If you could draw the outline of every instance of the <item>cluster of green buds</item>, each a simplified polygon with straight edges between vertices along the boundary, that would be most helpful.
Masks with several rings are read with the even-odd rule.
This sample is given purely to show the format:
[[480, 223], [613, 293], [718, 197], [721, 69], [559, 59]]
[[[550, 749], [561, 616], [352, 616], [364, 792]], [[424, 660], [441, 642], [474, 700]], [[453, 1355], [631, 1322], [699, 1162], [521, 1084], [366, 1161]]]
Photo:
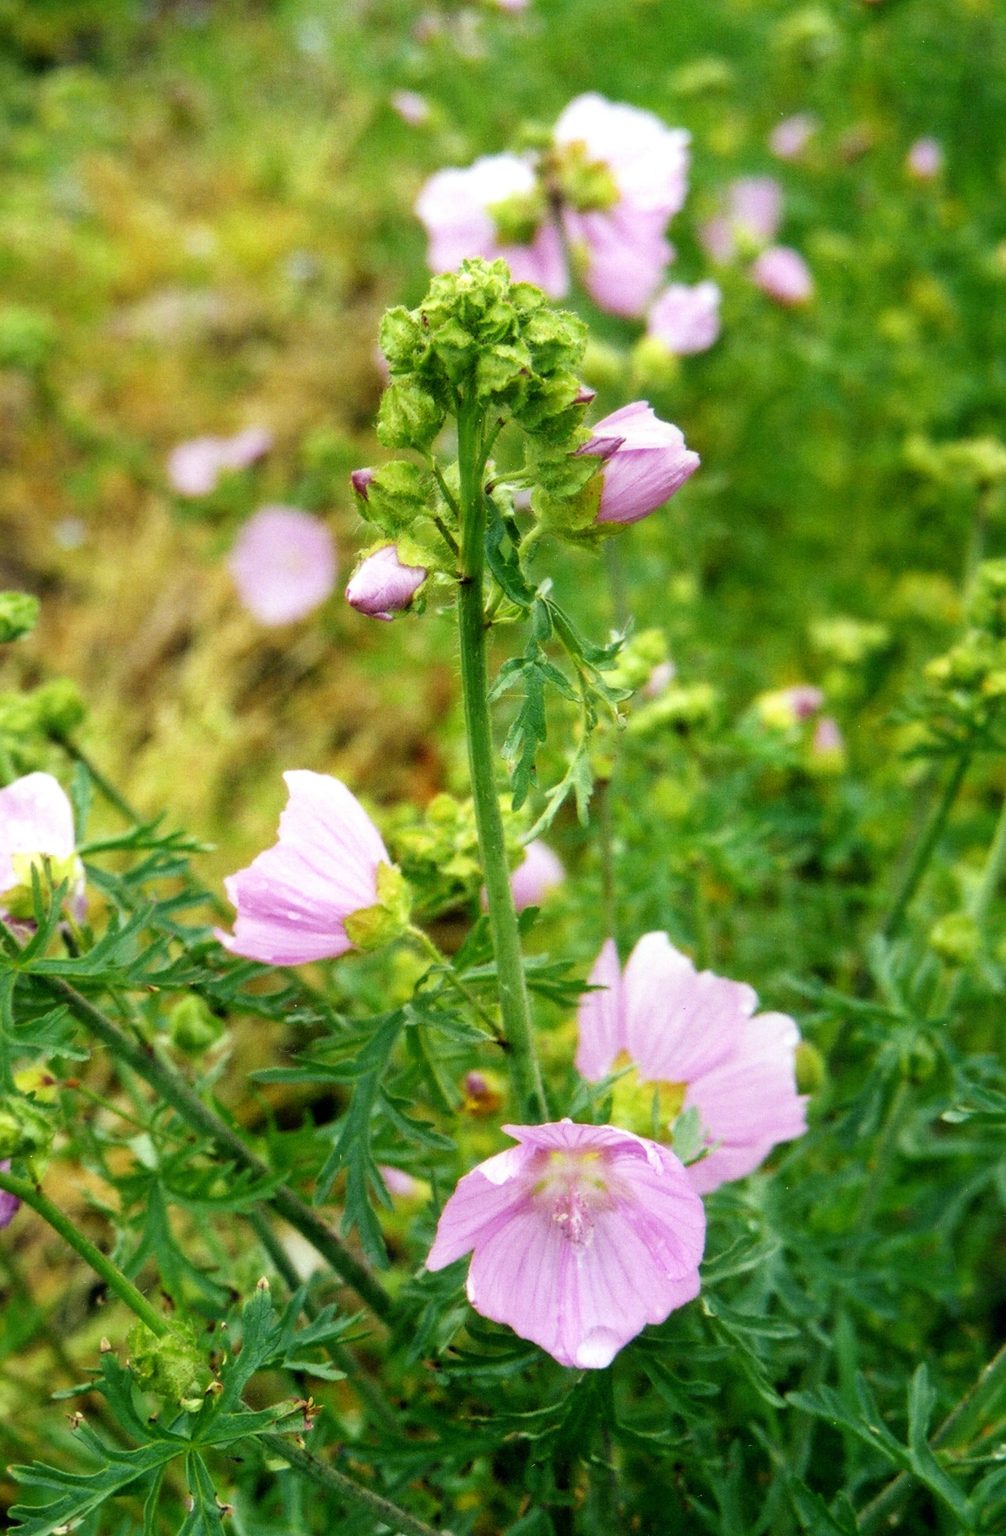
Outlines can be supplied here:
[[[474, 806], [471, 797], [460, 799], [448, 793], [440, 793], [421, 811], [404, 804], [384, 829], [395, 858], [415, 895], [417, 911], [425, 916], [451, 911], [475, 899], [482, 885], [482, 871]], [[522, 838], [526, 830], [526, 818], [510, 809], [509, 799], [499, 801], [508, 866], [515, 868], [523, 854]]]
[[29, 594], [17, 591], [0, 592], [0, 644], [21, 638], [32, 631], [38, 620], [40, 608], [39, 599]]
[[47, 1152], [55, 1134], [56, 1122], [53, 1112], [40, 1103], [34, 1095], [29, 1096], [20, 1092], [12, 1091], [0, 1096], [0, 1162], [15, 1158], [36, 1157]]
[[1006, 445], [992, 437], [960, 439], [938, 444], [920, 435], [914, 435], [905, 444], [905, 458], [910, 467], [939, 487], [967, 487], [978, 491], [987, 490], [1006, 484]]
[[940, 701], [951, 709], [956, 717], [968, 719], [975, 727], [985, 724], [1006, 694], [1006, 560], [983, 561], [976, 572], [967, 610], [968, 626], [963, 636], [948, 651], [929, 662], [925, 670], [926, 679]]

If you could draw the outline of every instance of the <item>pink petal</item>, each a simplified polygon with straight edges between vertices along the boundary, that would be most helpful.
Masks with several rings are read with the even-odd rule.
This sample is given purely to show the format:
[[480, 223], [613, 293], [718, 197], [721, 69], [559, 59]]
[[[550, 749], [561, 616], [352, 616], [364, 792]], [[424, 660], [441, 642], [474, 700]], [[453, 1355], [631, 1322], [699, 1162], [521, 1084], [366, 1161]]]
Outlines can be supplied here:
[[626, 964], [624, 982], [627, 1047], [644, 1081], [691, 1082], [729, 1057], [735, 1047], [738, 1029], [757, 1006], [757, 995], [750, 987], [707, 972], [697, 973], [691, 961], [671, 944], [666, 934], [657, 932], [642, 936]]
[[576, 1058], [577, 1071], [588, 1081], [598, 1081], [609, 1073], [619, 1051], [626, 1048], [623, 992], [621, 972], [615, 942], [609, 938], [603, 945], [588, 978], [591, 985], [603, 989], [584, 993], [580, 1000], [578, 1011], [579, 1040]]
[[227, 563], [242, 603], [260, 623], [271, 626], [293, 622], [307, 616], [332, 593], [336, 576], [335, 546], [330, 531], [320, 519], [297, 508], [273, 505], [263, 507], [243, 525]]
[[69, 858], [75, 851], [75, 842], [72, 807], [64, 790], [53, 776], [44, 772], [33, 772], [14, 781], [0, 791], [0, 893], [19, 883], [12, 863], [13, 855], [49, 854], [58, 859]]

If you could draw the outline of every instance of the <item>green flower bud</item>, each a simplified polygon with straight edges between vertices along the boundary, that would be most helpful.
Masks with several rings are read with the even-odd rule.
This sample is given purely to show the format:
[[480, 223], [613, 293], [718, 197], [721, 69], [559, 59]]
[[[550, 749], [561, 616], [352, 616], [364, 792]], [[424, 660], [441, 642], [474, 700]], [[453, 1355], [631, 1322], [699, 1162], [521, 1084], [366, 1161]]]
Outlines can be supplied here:
[[0, 1098], [0, 1161], [18, 1157], [32, 1157], [46, 1151], [52, 1142], [56, 1129], [52, 1112], [25, 1095], [11, 1092]]
[[377, 436], [384, 445], [393, 448], [411, 448], [421, 451], [428, 449], [444, 424], [445, 412], [434, 397], [419, 384], [394, 381], [385, 391], [381, 401], [377, 423]]
[[203, 999], [194, 994], [189, 994], [172, 1007], [168, 1014], [169, 1037], [173, 1045], [185, 1054], [198, 1055], [218, 1042], [225, 1032], [225, 1025], [210, 1009]]
[[358, 493], [358, 505], [361, 515], [386, 535], [394, 539], [420, 519], [429, 516], [435, 493], [434, 477], [410, 461], [393, 459], [376, 470], [357, 471], [352, 478]]
[[0, 643], [8, 642], [24, 636], [34, 628], [38, 619], [40, 608], [39, 600], [30, 594], [14, 591], [0, 592]]
[[826, 1062], [820, 1052], [808, 1041], [801, 1039], [795, 1051], [795, 1073], [797, 1090], [802, 1094], [812, 1094], [821, 1090], [826, 1084], [828, 1075]]
[[0, 735], [16, 738], [28, 737], [36, 731], [38, 724], [38, 715], [33, 694], [12, 692], [0, 694]]
[[1006, 559], [984, 561], [978, 566], [968, 604], [968, 618], [975, 627], [999, 638], [1006, 637]]
[[164, 1337], [157, 1337], [145, 1324], [138, 1322], [128, 1334], [129, 1362], [138, 1386], [173, 1406], [181, 1406], [186, 1412], [197, 1412], [202, 1405], [204, 1395], [212, 1380], [212, 1374], [200, 1350], [192, 1326], [178, 1321]]
[[681, 370], [679, 360], [657, 336], [643, 335], [633, 347], [630, 360], [632, 385], [629, 392], [635, 396], [657, 390], [667, 390], [676, 382]]
[[86, 717], [87, 707], [76, 684], [70, 678], [56, 678], [34, 689], [33, 699], [40, 728], [53, 736], [65, 736], [75, 729]]
[[836, 616], [819, 620], [810, 625], [810, 639], [815, 648], [840, 663], [849, 666], [859, 665], [890, 645], [890, 633], [887, 626], [879, 623], [862, 621], [846, 616]]
[[954, 966], [968, 966], [977, 957], [981, 944], [981, 932], [975, 920], [966, 912], [954, 912], [943, 915], [931, 928], [928, 935], [928, 946], [947, 963]]
[[719, 696], [714, 687], [706, 683], [686, 685], [672, 682], [660, 696], [640, 708], [630, 716], [627, 726], [627, 733], [642, 736], [651, 735], [668, 728], [682, 731], [710, 723], [718, 710]]
[[499, 242], [504, 245], [520, 245], [531, 244], [548, 212], [546, 197], [542, 188], [536, 185], [532, 190], [524, 194], [516, 194], [491, 205], [486, 210], [494, 222]]

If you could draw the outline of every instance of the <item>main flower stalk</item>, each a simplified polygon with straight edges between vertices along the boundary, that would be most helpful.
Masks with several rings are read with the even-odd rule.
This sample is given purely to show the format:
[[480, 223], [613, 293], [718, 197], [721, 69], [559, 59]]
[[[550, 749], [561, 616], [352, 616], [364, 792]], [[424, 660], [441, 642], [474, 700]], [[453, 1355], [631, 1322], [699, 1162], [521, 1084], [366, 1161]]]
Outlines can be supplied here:
[[536, 1053], [516, 915], [509, 879], [502, 820], [495, 782], [494, 757], [489, 707], [483, 586], [484, 582], [486, 517], [482, 482], [485, 454], [483, 446], [484, 416], [477, 406], [465, 403], [458, 411], [458, 445], [462, 526], [458, 611], [462, 691], [471, 784], [497, 971], [501, 1014], [514, 1090], [522, 1112], [547, 1121], [549, 1114]]

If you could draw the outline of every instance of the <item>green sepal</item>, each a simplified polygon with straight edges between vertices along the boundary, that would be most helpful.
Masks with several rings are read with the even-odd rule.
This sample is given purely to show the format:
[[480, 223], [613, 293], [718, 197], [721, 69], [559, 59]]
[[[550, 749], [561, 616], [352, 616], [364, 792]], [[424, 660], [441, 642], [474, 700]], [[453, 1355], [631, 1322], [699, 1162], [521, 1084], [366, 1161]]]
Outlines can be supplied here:
[[366, 951], [380, 948], [402, 936], [408, 928], [411, 911], [411, 892], [401, 870], [394, 866], [382, 863], [377, 868], [376, 881], [379, 900], [372, 906], [356, 911], [347, 917], [344, 924], [346, 935], [355, 948]]
[[428, 516], [434, 499], [434, 481], [432, 475], [408, 460], [392, 460], [375, 471], [367, 486], [366, 497], [358, 497], [358, 508], [362, 517], [396, 542], [400, 534], [422, 518]]
[[382, 396], [376, 428], [378, 438], [385, 446], [393, 448], [412, 448], [420, 451], [428, 449], [444, 424], [445, 412], [434, 396], [416, 382], [393, 380]]
[[212, 1380], [212, 1374], [198, 1346], [194, 1329], [186, 1322], [178, 1321], [165, 1336], [157, 1337], [143, 1322], [137, 1322], [128, 1335], [129, 1362], [138, 1386], [173, 1406], [178, 1405], [188, 1412], [196, 1412], [202, 1407], [204, 1395]]
[[35, 1157], [46, 1152], [51, 1145], [56, 1129], [53, 1111], [38, 1104], [35, 1099], [16, 1092], [8, 1092], [0, 1100], [0, 1160], [8, 1160], [17, 1157]]

